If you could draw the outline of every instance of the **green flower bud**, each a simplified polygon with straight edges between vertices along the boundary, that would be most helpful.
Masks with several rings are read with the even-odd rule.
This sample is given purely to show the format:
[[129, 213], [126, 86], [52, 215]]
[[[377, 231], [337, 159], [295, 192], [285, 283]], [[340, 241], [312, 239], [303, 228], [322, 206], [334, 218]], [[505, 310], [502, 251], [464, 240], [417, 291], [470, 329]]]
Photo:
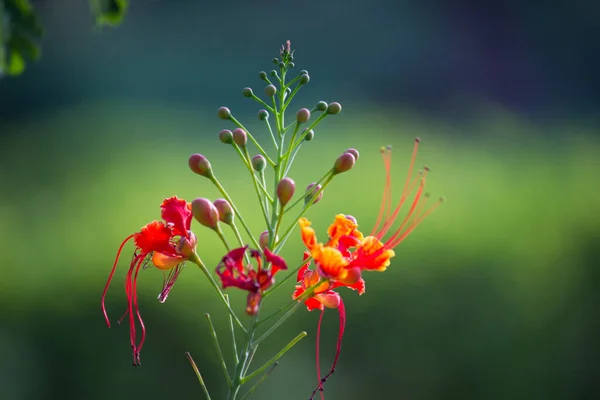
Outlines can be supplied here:
[[259, 155], [254, 156], [252, 159], [252, 165], [255, 170], [259, 172], [265, 171], [264, 170], [266, 166], [266, 158], [259, 154]]
[[231, 131], [226, 129], [224, 130], [222, 130], [219, 134], [219, 140], [224, 143], [227, 144], [232, 144], [233, 140], [233, 136]]
[[353, 155], [356, 161], [358, 161], [359, 157], [359, 151], [353, 148], [350, 148], [345, 151], [345, 152]]
[[328, 107], [328, 103], [327, 103], [324, 101], [319, 101], [316, 106], [316, 109], [319, 111], [326, 111]]
[[191, 170], [195, 173], [202, 176], [207, 177], [212, 177], [212, 170], [211, 165], [208, 159], [204, 156], [200, 154], [196, 153], [190, 156], [188, 163]]
[[290, 177], [284, 177], [279, 183], [276, 190], [277, 196], [282, 206], [284, 206], [290, 201], [293, 196], [295, 189], [295, 183]]
[[197, 239], [193, 232], [189, 231], [189, 239], [185, 237], [181, 237], [177, 245], [176, 249], [177, 253], [184, 256], [188, 258], [194, 254], [197, 243]]
[[243, 147], [246, 145], [247, 141], [247, 136], [246, 132], [242, 129], [241, 128], [237, 128], [232, 132], [233, 138], [233, 142], [238, 145], [238, 146]]
[[277, 58], [273, 58], [272, 60], [273, 64], [277, 65], [278, 63], [279, 65], [279, 59]]
[[251, 88], [249, 87], [245, 87], [242, 92], [243, 96], [247, 97], [251, 97], [253, 96], [253, 92]]
[[265, 88], [265, 92], [268, 97], [272, 97], [276, 94], [277, 90], [275, 86], [273, 85], [267, 85]]
[[310, 80], [310, 76], [307, 74], [303, 74], [300, 76], [299, 83], [302, 85], [307, 84]]
[[339, 156], [336, 160], [334, 164], [333, 171], [334, 174], [337, 174], [348, 171], [354, 167], [356, 160], [353, 154], [349, 153], [344, 153]]
[[342, 106], [337, 102], [332, 102], [327, 108], [327, 114], [331, 114], [334, 115], [340, 113], [342, 109]]
[[[304, 202], [306, 206], [311, 201], [314, 196], [322, 187], [320, 184], [318, 186], [315, 181], [307, 186], [305, 193]], [[323, 195], [323, 191], [321, 191], [312, 203], [312, 204], [316, 204], [319, 200], [320, 201]]]
[[307, 74], [308, 76], [308, 71], [306, 70], [301, 70], [300, 73], [300, 75]]
[[295, 67], [295, 63], [293, 62], [291, 62], [291, 61], [293, 58], [294, 57], [290, 57], [290, 61], [288, 64], [289, 69], [290, 68], [294, 68]]
[[219, 220], [219, 214], [217, 209], [213, 203], [209, 200], [205, 198], [197, 198], [192, 201], [192, 213], [195, 219], [201, 224], [209, 228], [213, 229], [217, 229]]
[[229, 202], [225, 199], [219, 198], [213, 203], [217, 210], [218, 211], [219, 219], [222, 222], [229, 225], [232, 225], [234, 220], [234, 212]]
[[280, 70], [281, 69], [285, 68], [285, 64], [283, 62], [279, 62], [278, 67], [279, 65]]
[[299, 110], [296, 115], [297, 120], [299, 123], [303, 123], [307, 122], [310, 118], [310, 110], [307, 109], [307, 108], [303, 108]]
[[270, 74], [272, 77], [276, 77], [277, 76], [277, 72], [276, 70], [272, 70], [271, 69]]
[[261, 109], [260, 111], [259, 109], [258, 116], [259, 120], [265, 120], [269, 118], [269, 114], [267, 110]]
[[229, 108], [225, 107], [220, 107], [217, 113], [218, 117], [225, 120], [230, 119], [231, 115], [231, 112]]
[[[305, 141], [310, 141], [314, 138], [314, 134], [315, 135], [313, 130], [310, 130], [306, 135], [304, 138]], [[305, 128], [304, 131], [305, 133], [308, 128]]]
[[267, 77], [267, 75], [265, 71], [260, 71], [259, 74], [259, 79], [264, 80], [262, 81], [266, 81]]

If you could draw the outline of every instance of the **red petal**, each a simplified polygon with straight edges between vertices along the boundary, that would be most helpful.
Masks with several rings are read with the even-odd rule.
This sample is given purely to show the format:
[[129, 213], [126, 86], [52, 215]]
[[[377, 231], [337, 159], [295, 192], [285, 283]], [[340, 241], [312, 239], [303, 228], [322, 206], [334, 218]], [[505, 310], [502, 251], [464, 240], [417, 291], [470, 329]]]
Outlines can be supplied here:
[[297, 274], [297, 282], [298, 282], [302, 281], [306, 272], [309, 268], [309, 265], [307, 264], [305, 265], [303, 265], [299, 270]]
[[171, 231], [163, 222], [154, 221], [141, 228], [141, 231], [134, 235], [134, 240], [135, 244], [142, 252], [147, 254], [156, 251], [170, 255], [176, 255], [175, 249], [170, 242], [172, 235]]
[[161, 216], [166, 223], [172, 224], [173, 230], [173, 235], [187, 236], [191, 223], [192, 213], [190, 208], [188, 208], [188, 204], [185, 200], [177, 198], [176, 196], [163, 200], [161, 207]]
[[311, 311], [316, 309], [323, 310], [324, 308], [323, 304], [314, 298], [309, 298], [304, 302], [307, 307], [308, 311]]
[[285, 261], [282, 257], [277, 255], [270, 252], [268, 248], [265, 248], [264, 251], [265, 257], [266, 255], [266, 260], [272, 264], [271, 275], [272, 276], [273, 276], [280, 270], [285, 270], [287, 269], [287, 265]]

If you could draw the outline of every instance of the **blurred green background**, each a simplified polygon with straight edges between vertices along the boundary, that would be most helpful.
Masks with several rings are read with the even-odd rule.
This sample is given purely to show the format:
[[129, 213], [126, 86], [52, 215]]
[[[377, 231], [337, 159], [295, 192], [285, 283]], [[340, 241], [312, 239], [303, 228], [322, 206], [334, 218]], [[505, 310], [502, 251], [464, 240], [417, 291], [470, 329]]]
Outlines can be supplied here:
[[[349, 318], [338, 370], [326, 386], [327, 399], [397, 398], [404, 399], [586, 399], [598, 394], [600, 215], [600, 146], [597, 111], [600, 104], [597, 42], [599, 5], [592, 2], [549, 2], [542, 9], [526, 2], [503, 2], [491, 8], [459, 1], [451, 6], [433, 0], [415, 3], [380, 0], [293, 3], [183, 0], [134, 2], [123, 26], [113, 30], [94, 31], [85, 1], [34, 2], [46, 27], [43, 58], [18, 78], [0, 80], [0, 232], [2, 256], [0, 287], [0, 399], [204, 398], [183, 353], [190, 350], [216, 399], [224, 398], [224, 383], [203, 315], [210, 311], [222, 338], [227, 339], [226, 314], [198, 269], [187, 266], [165, 305], [155, 300], [163, 278], [158, 270], [144, 270], [139, 283], [140, 306], [148, 331], [140, 368], [132, 368], [127, 326], [106, 328], [100, 309], [100, 296], [120, 241], [158, 215], [161, 199], [174, 195], [187, 199], [221, 197], [208, 181], [189, 172], [186, 158], [195, 151], [205, 154], [257, 235], [263, 228], [250, 181], [232, 149], [217, 140], [219, 130], [233, 127], [216, 118], [216, 108], [225, 104], [260, 138], [267, 138], [255, 115], [260, 107], [240, 94], [246, 85], [263, 94], [257, 71], [268, 70], [281, 42], [292, 38], [298, 69], [308, 69], [312, 81], [300, 92], [292, 109], [312, 106], [319, 100], [342, 102], [343, 113], [326, 119], [303, 149], [291, 174], [301, 188], [319, 177], [347, 147], [357, 147], [362, 155], [355, 169], [338, 177], [308, 215], [322, 238], [335, 213], [353, 214], [367, 232], [377, 215], [385, 175], [378, 146], [393, 144], [396, 194], [403, 183], [415, 135], [423, 140], [417, 163], [432, 167], [427, 190], [449, 200], [396, 249], [396, 258], [387, 272], [366, 274], [367, 294], [342, 291]], [[303, 329], [310, 335], [288, 354], [254, 397], [262, 399], [306, 399], [315, 386], [314, 337], [319, 313], [301, 310], [258, 352], [258, 366]], [[213, 233], [193, 224], [205, 263], [216, 266], [224, 251]], [[108, 296], [108, 309], [114, 323], [127, 306], [122, 284], [127, 263], [124, 259]], [[334, 310], [325, 313], [322, 347], [323, 369], [333, 360], [338, 320]], [[300, 262], [303, 248], [296, 233], [283, 253], [291, 266]], [[269, 309], [289, 303], [293, 281], [271, 298]], [[236, 308], [243, 310], [244, 294], [232, 292]]]

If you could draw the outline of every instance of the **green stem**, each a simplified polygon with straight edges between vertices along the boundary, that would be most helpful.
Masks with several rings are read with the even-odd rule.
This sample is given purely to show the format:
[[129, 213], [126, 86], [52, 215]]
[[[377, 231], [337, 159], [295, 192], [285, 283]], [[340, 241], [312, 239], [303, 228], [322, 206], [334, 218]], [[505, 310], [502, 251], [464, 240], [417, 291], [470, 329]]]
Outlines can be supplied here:
[[234, 221], [233, 223], [232, 221], [231, 225], [230, 225], [238, 242], [241, 248], [242, 247], [244, 246], [244, 243], [239, 231]]
[[205, 316], [209, 325], [214, 345], [224, 374], [226, 378], [228, 387], [232, 387], [232, 381], [227, 369], [226, 363], [223, 356], [218, 340], [215, 328], [210, 317], [210, 314], [206, 313]]
[[315, 193], [309, 202], [308, 201], [302, 210], [296, 218], [294, 223], [289, 226], [289, 227], [278, 243], [274, 246], [274, 252], [278, 252], [285, 243], [295, 227], [298, 220], [303, 217], [303, 216], [318, 196], [325, 188], [329, 184], [333, 178], [332, 174], [324, 183], [321, 188], [321, 189], [316, 192]]
[[275, 368], [280, 364], [277, 360], [266, 373], [257, 381], [241, 399], [242, 400], [246, 400], [266, 379]]
[[[277, 289], [292, 277], [296, 275], [299, 270], [305, 265], [309, 263], [312, 259], [312, 256], [308, 258], [301, 264], [288, 274], [279, 282], [273, 286], [263, 294], [262, 299], [266, 298], [271, 293]], [[260, 324], [265, 320], [262, 320], [258, 322]]]
[[252, 94], [251, 98], [253, 99], [264, 106], [269, 111], [274, 112], [273, 108], [266, 104], [263, 100], [256, 96], [257, 95]]
[[[230, 324], [230, 328], [232, 340], [232, 347], [234, 355], [234, 359], [236, 366], [238, 362], [239, 364], [239, 359], [237, 349], [237, 345], [236, 341], [234, 325], [233, 318], [230, 313], [229, 318]], [[225, 294], [225, 298], [228, 304], [230, 305], [229, 295]]]
[[259, 152], [263, 155], [269, 164], [274, 165], [276, 164], [270, 159], [270, 158], [267, 153], [260, 145], [249, 131], [249, 130], [244, 127], [235, 117], [231, 116], [230, 119], [237, 126], [245, 131], [248, 137], [253, 143], [257, 148]]
[[272, 333], [296, 311], [299, 307], [303, 305], [303, 301], [309, 297], [312, 296], [316, 288], [328, 281], [326, 278], [323, 278], [314, 285], [305, 290], [305, 291], [302, 295], [295, 299], [297, 303], [291, 307], [291, 309], [285, 313], [283, 317], [277, 321], [270, 327], [267, 330], [263, 335], [253, 342], [253, 346], [257, 346], [263, 341]]
[[256, 249], [257, 248], [260, 248], [259, 244], [250, 230], [248, 226], [242, 217], [230, 196], [228, 194], [218, 180], [212, 174], [209, 178], [221, 193], [225, 199], [229, 202], [235, 214], [240, 221], [245, 230]]
[[278, 145], [274, 134], [269, 121], [268, 119], [265, 119], [265, 121], [269, 131], [271, 137], [275, 148], [278, 152], [279, 149], [279, 147]]
[[186, 352], [185, 354], [189, 361], [200, 383], [206, 398], [206, 400], [211, 400], [211, 398], [205, 383], [200, 372], [195, 363], [190, 353]]
[[299, 334], [293, 339], [280, 351], [273, 357], [262, 366], [249, 375], [242, 379], [242, 384], [254, 378], [262, 373], [266, 369], [281, 358], [281, 357], [303, 338], [307, 336], [307, 333], [303, 331]]
[[227, 308], [229, 312], [232, 317], [244, 332], [246, 332], [245, 328], [229, 304], [217, 283], [212, 276], [206, 267], [195, 252], [190, 258], [190, 261], [198, 265], [202, 271], [207, 277], [211, 285], [215, 290], [218, 294], [220, 298]]
[[216, 232], [220, 239], [223, 243], [227, 250], [228, 251], [230, 251], [230, 247], [219, 225], [218, 224], [216, 229], [213, 230]]

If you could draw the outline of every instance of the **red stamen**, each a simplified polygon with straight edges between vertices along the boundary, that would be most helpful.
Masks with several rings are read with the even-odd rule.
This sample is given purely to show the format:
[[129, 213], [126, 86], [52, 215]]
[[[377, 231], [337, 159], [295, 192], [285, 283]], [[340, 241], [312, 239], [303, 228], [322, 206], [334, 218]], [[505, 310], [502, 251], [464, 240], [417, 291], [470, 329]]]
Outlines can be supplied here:
[[139, 343], [134, 351], [134, 365], [141, 366], [140, 359], [140, 353], [144, 343], [146, 335], [146, 329], [140, 314], [138, 305], [137, 288], [137, 280], [139, 271], [142, 263], [140, 261], [137, 265], [133, 281], [133, 300], [137, 318], [140, 324], [142, 331], [142, 336]]
[[405, 218], [398, 229], [396, 231], [385, 243], [386, 248], [392, 242], [401, 234], [402, 230], [413, 215], [415, 211], [420, 199], [423, 192], [424, 186], [424, 178], [422, 178], [418, 189], [412, 204]]
[[[334, 372], [338, 361], [341, 350], [343, 336], [345, 328], [346, 320], [346, 316], [345, 307], [343, 302], [340, 297], [340, 302], [338, 308], [340, 323], [335, 357], [331, 368], [329, 372], [321, 379], [317, 387], [313, 392], [309, 400], [312, 400], [317, 391], [321, 392], [322, 399], [324, 398], [323, 391], [324, 390], [323, 385]], [[320, 320], [317, 334], [318, 336], [320, 333]]]
[[124, 246], [128, 241], [134, 237], [134, 235], [130, 235], [122, 242], [119, 248], [111, 271], [103, 292], [101, 302], [102, 309], [104, 317], [108, 327], [111, 327], [110, 321], [108, 317], [106, 308], [105, 303], [105, 298], [110, 284], [116, 269], [121, 252]]
[[412, 174], [420, 141], [417, 137], [414, 144], [413, 151], [409, 168], [403, 191], [400, 199], [392, 215], [388, 218], [386, 218], [384, 225], [378, 233], [373, 235], [380, 239], [386, 234], [393, 224], [397, 216], [409, 193], [411, 193], [414, 188], [417, 181], [412, 179]]
[[163, 288], [158, 296], [158, 300], [162, 303], [166, 301], [170, 291], [174, 285], [180, 273], [183, 268], [183, 264], [179, 264], [168, 273], [170, 274], [163, 273], [164, 278], [163, 279]]
[[411, 224], [407, 230], [399, 237], [393, 242], [389, 244], [390, 248], [394, 247], [404, 240], [416, 227], [418, 225], [436, 209], [444, 200], [442, 197], [436, 203], [427, 210]]

